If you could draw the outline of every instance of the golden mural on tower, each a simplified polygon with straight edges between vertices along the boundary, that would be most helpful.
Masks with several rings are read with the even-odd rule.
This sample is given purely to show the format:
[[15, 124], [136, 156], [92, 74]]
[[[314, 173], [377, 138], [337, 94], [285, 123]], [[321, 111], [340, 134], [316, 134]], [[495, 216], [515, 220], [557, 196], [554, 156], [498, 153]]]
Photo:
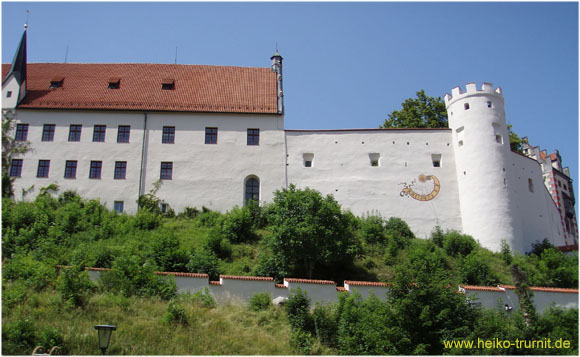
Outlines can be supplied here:
[[416, 200], [421, 201], [428, 201], [432, 200], [437, 196], [440, 191], [440, 181], [436, 176], [432, 175], [428, 175], [420, 174], [416, 180], [412, 180], [410, 184], [405, 183], [401, 183], [404, 187], [400, 193], [400, 197], [411, 197]]

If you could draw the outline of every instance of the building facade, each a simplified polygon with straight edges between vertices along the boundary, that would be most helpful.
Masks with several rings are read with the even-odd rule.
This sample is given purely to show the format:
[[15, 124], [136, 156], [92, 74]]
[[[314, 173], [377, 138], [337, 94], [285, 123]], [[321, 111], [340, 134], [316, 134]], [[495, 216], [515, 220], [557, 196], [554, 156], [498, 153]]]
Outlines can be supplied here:
[[558, 246], [577, 244], [577, 231], [572, 238], [565, 223], [576, 225], [573, 194], [568, 176], [567, 203], [557, 204], [543, 184], [546, 164], [510, 150], [501, 90], [485, 82], [480, 89], [469, 83], [465, 91], [458, 87], [445, 97], [449, 118], [449, 128], [423, 129], [284, 130], [282, 58], [277, 52], [271, 57], [271, 68], [147, 64], [92, 64], [26, 63], [26, 32], [12, 64], [3, 66], [2, 114], [16, 123], [13, 134], [17, 140], [28, 141], [32, 150], [11, 162], [10, 174], [14, 179], [15, 199], [32, 199], [42, 188], [54, 183], [62, 190], [74, 190], [84, 197], [99, 199], [110, 208], [121, 212], [136, 213], [138, 197], [155, 189], [160, 200], [179, 212], [188, 206], [225, 211], [250, 199], [271, 202], [275, 190], [294, 184], [331, 194], [347, 209], [358, 215], [378, 213], [385, 217], [395, 216], [405, 219], [417, 236], [427, 237], [436, 225], [471, 234], [487, 248], [498, 250], [502, 239], [508, 241], [514, 250], [527, 251], [532, 242], [546, 238]]

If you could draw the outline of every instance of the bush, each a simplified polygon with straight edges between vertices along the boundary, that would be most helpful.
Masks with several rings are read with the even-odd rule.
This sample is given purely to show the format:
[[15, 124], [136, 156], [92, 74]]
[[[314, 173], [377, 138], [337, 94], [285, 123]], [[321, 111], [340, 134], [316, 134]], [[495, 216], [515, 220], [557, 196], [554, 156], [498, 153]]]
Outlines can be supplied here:
[[249, 302], [249, 310], [258, 312], [256, 311], [268, 310], [272, 305], [271, 297], [269, 293], [265, 292], [261, 292], [263, 293], [255, 293], [251, 298]]
[[310, 355], [313, 350], [314, 340], [310, 332], [306, 331], [300, 329], [296, 330], [293, 329], [291, 333], [290, 340], [290, 345], [297, 355]]
[[295, 289], [292, 289], [289, 297], [284, 306], [285, 311], [287, 312], [290, 324], [293, 330], [297, 330], [312, 331], [312, 320], [310, 314], [310, 308], [311, 300], [303, 290], [299, 288]]
[[230, 241], [227, 239], [222, 237], [217, 228], [213, 228], [209, 233], [207, 240], [203, 243], [202, 248], [210, 251], [214, 253], [218, 258], [223, 259], [227, 259], [231, 257], [232, 253], [232, 247]]
[[360, 229], [361, 237], [366, 243], [373, 244], [380, 243], [384, 242], [385, 238], [385, 220], [378, 214], [368, 215], [361, 217], [360, 222]]
[[198, 209], [194, 207], [185, 207], [183, 211], [178, 214], [177, 217], [179, 219], [191, 219], [196, 218], [199, 214], [200, 213]]
[[219, 212], [216, 212], [211, 210], [204, 206], [202, 206], [202, 210], [198, 217], [198, 221], [201, 226], [206, 227], [213, 227], [217, 224], [216, 223], [221, 215]]
[[209, 291], [209, 288], [206, 287], [203, 291], [201, 289], [193, 294], [189, 292], [185, 293], [179, 295], [179, 300], [184, 302], [187, 304], [192, 303], [199, 306], [206, 308], [216, 308], [216, 303]]
[[466, 256], [472, 252], [478, 245], [476, 241], [470, 236], [454, 231], [450, 231], [445, 234], [445, 239], [443, 245], [443, 247], [448, 255], [455, 257], [459, 255], [462, 256]]
[[220, 231], [223, 237], [234, 243], [238, 243], [250, 241], [254, 238], [252, 215], [250, 209], [246, 206], [240, 208], [236, 206], [220, 218], [219, 223]]
[[21, 256], [19, 255], [8, 261], [4, 266], [3, 271], [4, 278], [14, 281], [18, 280], [23, 282], [27, 286], [37, 290], [41, 290], [50, 285], [56, 280], [56, 270], [54, 265], [45, 263], [37, 260], [30, 256]]
[[35, 345], [43, 346], [48, 352], [52, 347], [59, 346], [59, 353], [66, 353], [66, 350], [64, 348], [64, 339], [62, 333], [58, 329], [48, 326], [42, 329], [38, 334]]
[[17, 321], [8, 323], [3, 323], [2, 330], [2, 355], [27, 355], [31, 353], [35, 346], [35, 334], [34, 332], [36, 328], [33, 322], [28, 319], [19, 318]]
[[209, 275], [210, 279], [214, 280], [219, 279], [220, 272], [219, 261], [215, 254], [207, 249], [201, 249], [193, 253], [187, 266], [187, 271], [195, 273], [204, 273]]
[[466, 258], [462, 260], [460, 268], [460, 279], [464, 284], [477, 285], [494, 285], [499, 282], [498, 278], [493, 274], [486, 258], [477, 254], [477, 250], [470, 253]]
[[186, 253], [180, 249], [180, 244], [178, 238], [170, 231], [162, 230], [158, 230], [151, 235], [152, 241], [150, 247], [150, 255], [153, 261], [157, 264], [158, 268], [162, 271], [182, 272], [186, 271], [186, 266], [189, 260]]
[[82, 267], [76, 266], [77, 267], [62, 268], [57, 282], [57, 288], [61, 295], [62, 301], [69, 307], [83, 307], [88, 301], [88, 299], [94, 287], [93, 283], [90, 281], [88, 273]]
[[324, 345], [335, 348], [338, 346], [337, 343], [338, 320], [339, 316], [335, 305], [322, 305], [317, 303], [312, 315], [316, 335]]
[[185, 310], [182, 305], [174, 301], [170, 301], [168, 305], [163, 319], [169, 323], [173, 323], [180, 324], [185, 326], [188, 325], [188, 321]]
[[160, 216], [146, 210], [140, 210], [136, 215], [134, 221], [134, 225], [137, 229], [144, 230], [152, 230], [156, 228], [160, 225], [161, 221]]
[[20, 280], [9, 284], [3, 284], [2, 299], [2, 308], [9, 310], [24, 302], [28, 291], [28, 289], [24, 281]]

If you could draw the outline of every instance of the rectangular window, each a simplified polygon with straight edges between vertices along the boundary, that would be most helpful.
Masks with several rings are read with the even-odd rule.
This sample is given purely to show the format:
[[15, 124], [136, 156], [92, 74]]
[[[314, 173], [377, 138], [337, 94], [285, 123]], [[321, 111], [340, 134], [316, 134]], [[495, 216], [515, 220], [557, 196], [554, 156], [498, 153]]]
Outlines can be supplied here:
[[18, 141], [26, 141], [27, 139], [28, 130], [29, 124], [17, 124], [16, 131], [15, 140]]
[[114, 179], [126, 179], [126, 172], [127, 162], [125, 161], [117, 161], [116, 160], [115, 165]]
[[378, 167], [380, 162], [380, 154], [378, 153], [369, 153], [369, 157], [371, 166], [374, 167]]
[[313, 160], [314, 154], [312, 153], [304, 153], [303, 155], [303, 159], [304, 167], [308, 167], [308, 168], [312, 167]]
[[529, 192], [534, 192], [534, 188], [533, 181], [530, 177], [528, 180], [528, 184]]
[[21, 159], [12, 159], [10, 170], [10, 177], [21, 177], [21, 173], [23, 165], [23, 160]]
[[258, 129], [247, 129], [247, 145], [259, 146], [259, 136], [260, 130]]
[[92, 179], [101, 179], [101, 173], [102, 165], [102, 161], [91, 161], [90, 167], [89, 178]]
[[129, 143], [130, 135], [130, 126], [119, 125], [118, 128], [118, 135], [117, 142], [120, 143]]
[[44, 124], [43, 128], [42, 139], [43, 142], [50, 142], [54, 141], [55, 125], [56, 124]]
[[218, 128], [214, 128], [206, 127], [205, 132], [205, 144], [217, 144], [217, 142]]
[[106, 126], [107, 125], [95, 125], [94, 127], [93, 138], [93, 142], [105, 142]]
[[39, 160], [37, 173], [37, 177], [42, 178], [48, 178], [49, 176], [50, 160]]
[[432, 154], [432, 161], [433, 167], [441, 167], [441, 154]]
[[124, 207], [124, 201], [114, 201], [114, 211], [115, 211], [119, 213], [123, 213]]
[[164, 126], [163, 128], [162, 139], [162, 143], [169, 144], [174, 144], [175, 134], [175, 127], [171, 126]]
[[172, 180], [172, 174], [173, 166], [173, 162], [162, 162], [161, 164], [161, 168], [160, 179], [165, 180]]
[[72, 124], [71, 126], [70, 124], [69, 136], [68, 141], [71, 142], [80, 142], [81, 137], [82, 125], [78, 125]]
[[77, 161], [75, 160], [67, 160], [66, 163], [65, 168], [65, 172], [64, 177], [67, 178], [72, 179], [76, 178], [77, 165]]

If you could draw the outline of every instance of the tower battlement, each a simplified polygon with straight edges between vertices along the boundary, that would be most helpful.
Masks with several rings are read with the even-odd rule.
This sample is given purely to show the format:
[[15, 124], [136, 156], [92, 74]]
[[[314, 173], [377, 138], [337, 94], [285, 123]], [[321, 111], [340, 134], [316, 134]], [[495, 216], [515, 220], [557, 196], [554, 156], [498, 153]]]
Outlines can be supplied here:
[[495, 95], [498, 95], [503, 98], [502, 94], [502, 90], [499, 86], [494, 90], [493, 84], [485, 82], [482, 83], [481, 89], [477, 89], [477, 84], [473, 82], [471, 83], [467, 83], [464, 91], [462, 87], [458, 86], [454, 87], [450, 96], [449, 92], [445, 94], [444, 98], [446, 106], [448, 106], [453, 102], [463, 97], [472, 95], [477, 94], [487, 93]]

